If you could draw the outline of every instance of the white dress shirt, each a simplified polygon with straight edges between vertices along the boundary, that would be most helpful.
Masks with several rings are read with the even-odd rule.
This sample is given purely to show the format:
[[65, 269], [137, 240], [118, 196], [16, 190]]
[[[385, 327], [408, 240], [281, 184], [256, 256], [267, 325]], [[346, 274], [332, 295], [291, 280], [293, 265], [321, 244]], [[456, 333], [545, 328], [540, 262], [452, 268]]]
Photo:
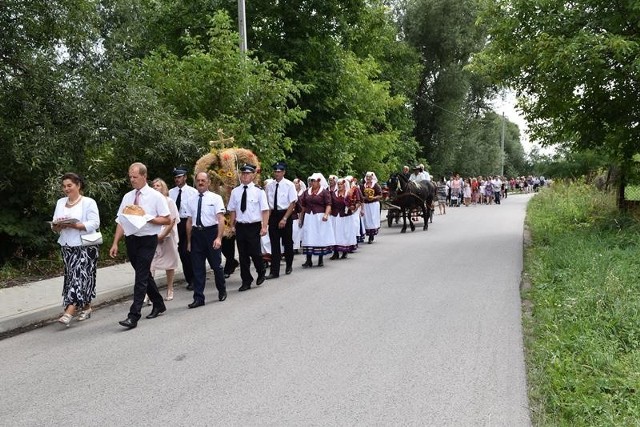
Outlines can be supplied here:
[[[145, 211], [145, 214], [155, 217], [159, 216], [164, 217], [170, 216], [170, 212], [167, 201], [164, 195], [145, 184], [140, 190], [140, 196], [137, 204]], [[134, 233], [135, 236], [143, 236], [156, 235], [160, 233], [162, 229], [162, 225], [154, 224], [148, 221], [144, 226]], [[136, 197], [137, 190], [134, 189], [124, 195], [120, 206], [118, 210], [118, 215], [121, 214], [127, 205], [133, 205]], [[115, 221], [120, 224], [121, 218], [118, 216]]]
[[[201, 225], [205, 227], [213, 226], [218, 224], [217, 214], [225, 214], [225, 209], [223, 200], [221, 196], [208, 190], [203, 193], [201, 209]], [[200, 197], [200, 193], [196, 191], [197, 195], [190, 198], [186, 207], [188, 217], [191, 217], [192, 222], [192, 226], [196, 226], [197, 214], [197, 210]]]
[[175, 187], [169, 190], [169, 196], [176, 202], [181, 189], [182, 190], [181, 199], [181, 203], [179, 211], [181, 218], [185, 218], [189, 216], [188, 215], [186, 208], [189, 200], [193, 197], [197, 197], [199, 193], [195, 188], [186, 184], [182, 187]]
[[240, 210], [241, 199], [245, 185], [242, 184], [234, 188], [231, 193], [227, 209], [230, 211], [234, 211], [236, 216], [236, 222], [241, 223], [253, 223], [262, 221], [262, 212], [270, 210], [265, 191], [255, 186], [253, 182], [247, 184], [247, 200], [245, 213]]
[[274, 210], [274, 197], [276, 188], [276, 184], [278, 184], [278, 210], [286, 210], [292, 202], [296, 202], [298, 198], [295, 186], [291, 181], [283, 177], [279, 182], [275, 180], [271, 181], [265, 188], [267, 198], [270, 209]]

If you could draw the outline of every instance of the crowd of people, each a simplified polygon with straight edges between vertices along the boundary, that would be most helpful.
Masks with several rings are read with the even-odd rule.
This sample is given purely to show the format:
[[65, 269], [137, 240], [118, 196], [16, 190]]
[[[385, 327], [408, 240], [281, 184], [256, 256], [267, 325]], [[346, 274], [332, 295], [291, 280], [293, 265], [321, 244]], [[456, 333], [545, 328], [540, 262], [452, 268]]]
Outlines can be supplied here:
[[446, 206], [453, 207], [466, 206], [483, 204], [488, 205], [497, 204], [501, 204], [501, 200], [508, 197], [509, 192], [517, 191], [525, 193], [535, 192], [546, 184], [544, 177], [513, 177], [508, 179], [502, 176], [483, 176], [463, 178], [458, 174], [448, 177], [442, 177], [437, 184], [437, 203], [440, 214], [446, 214]]
[[[195, 188], [187, 185], [187, 168], [175, 168], [173, 172], [175, 185], [171, 190], [164, 181], [158, 178], [149, 185], [146, 165], [134, 162], [129, 168], [128, 175], [132, 190], [124, 195], [116, 214], [116, 229], [109, 253], [112, 258], [118, 256], [120, 240], [124, 239], [128, 258], [134, 270], [133, 300], [126, 318], [118, 323], [128, 329], [136, 328], [144, 305], [153, 305], [146, 319], [154, 319], [167, 310], [165, 302], [173, 300], [175, 271], [181, 263], [187, 287], [193, 294], [193, 300], [188, 306], [189, 310], [205, 305], [207, 262], [212, 269], [219, 302], [227, 299], [226, 280], [239, 266], [241, 282], [239, 291], [244, 292], [266, 281], [279, 278], [282, 258], [287, 276], [293, 272], [294, 252], [304, 255], [303, 269], [324, 266], [324, 257], [330, 255], [332, 260], [345, 259], [364, 242], [373, 243], [380, 227], [382, 189], [374, 172], [366, 172], [363, 182], [352, 176], [340, 177], [331, 174], [328, 180], [320, 173], [314, 173], [306, 181], [286, 178], [286, 163], [278, 162], [273, 165], [273, 179], [266, 180], [264, 188], [255, 185], [256, 165], [246, 164], [239, 167], [239, 185], [232, 190], [226, 207], [220, 195], [210, 191], [210, 177], [206, 171], [195, 174]], [[91, 317], [91, 301], [95, 296], [98, 241], [86, 241], [83, 237], [100, 229], [98, 207], [94, 200], [83, 195], [84, 183], [78, 174], [68, 173], [62, 177], [62, 189], [66, 196], [58, 200], [52, 222], [52, 230], [58, 232], [64, 265], [63, 303], [65, 313], [58, 319], [61, 324], [69, 326], [72, 320], [83, 321]], [[166, 270], [167, 284], [166, 296], [161, 295], [153, 276], [156, 270]], [[230, 227], [230, 236], [225, 236], [225, 219]]]

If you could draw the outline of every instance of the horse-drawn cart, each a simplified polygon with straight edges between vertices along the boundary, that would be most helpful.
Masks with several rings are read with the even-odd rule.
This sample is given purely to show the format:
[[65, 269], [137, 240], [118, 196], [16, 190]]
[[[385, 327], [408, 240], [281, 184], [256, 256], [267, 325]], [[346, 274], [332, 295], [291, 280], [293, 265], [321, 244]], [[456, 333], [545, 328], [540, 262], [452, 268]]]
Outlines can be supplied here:
[[[397, 225], [402, 218], [402, 209], [388, 202], [383, 204], [383, 209], [386, 209], [387, 213], [386, 218], [388, 227], [392, 227], [394, 223]], [[413, 222], [418, 222], [424, 220], [423, 215], [420, 209], [413, 209], [410, 213]], [[432, 209], [428, 213], [430, 222], [432, 222]]]
[[412, 231], [416, 230], [413, 222], [423, 220], [423, 230], [427, 230], [429, 221], [432, 220], [432, 215], [433, 209], [432, 205], [435, 194], [435, 185], [429, 181], [415, 182], [410, 182], [403, 174], [393, 174], [388, 182], [389, 194], [388, 199], [384, 200], [384, 204], [387, 210], [387, 223], [389, 227], [398, 222], [402, 218], [403, 222], [402, 233], [406, 232], [407, 222]]

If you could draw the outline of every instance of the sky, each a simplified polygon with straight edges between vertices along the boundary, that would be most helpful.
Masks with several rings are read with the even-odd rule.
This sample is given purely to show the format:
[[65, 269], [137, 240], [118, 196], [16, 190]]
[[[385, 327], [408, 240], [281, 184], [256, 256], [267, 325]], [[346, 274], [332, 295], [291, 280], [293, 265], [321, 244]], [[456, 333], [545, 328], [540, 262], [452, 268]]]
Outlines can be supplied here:
[[497, 98], [493, 103], [493, 110], [499, 115], [505, 114], [506, 118], [519, 126], [521, 135], [521, 143], [526, 154], [529, 154], [534, 147], [537, 147], [540, 153], [548, 155], [555, 153], [555, 149], [552, 147], [542, 147], [530, 140], [527, 125], [523, 115], [516, 109], [516, 96], [514, 92], [507, 90], [503, 92], [503, 96]]

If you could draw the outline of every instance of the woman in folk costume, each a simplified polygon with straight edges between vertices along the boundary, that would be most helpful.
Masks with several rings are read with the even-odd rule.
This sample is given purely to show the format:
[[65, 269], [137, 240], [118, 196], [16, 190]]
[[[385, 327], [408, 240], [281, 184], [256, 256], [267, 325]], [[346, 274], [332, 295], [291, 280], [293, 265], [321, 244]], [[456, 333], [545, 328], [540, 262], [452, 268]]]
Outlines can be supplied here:
[[295, 178], [293, 181], [298, 198], [295, 208], [291, 216], [294, 221], [293, 232], [292, 230], [293, 245], [294, 251], [298, 251], [301, 247], [302, 229], [300, 226], [296, 226], [298, 220], [300, 216], [300, 212], [302, 211], [301, 202], [302, 193], [303, 194], [307, 188], [306, 184], [301, 180], [299, 178]]
[[362, 219], [362, 212], [363, 196], [357, 178], [350, 176], [346, 177], [350, 184], [349, 195], [350, 202], [353, 207], [352, 211], [353, 211], [354, 230], [356, 237], [358, 243], [363, 243], [364, 241], [365, 232]]
[[[357, 248], [357, 241], [355, 231], [355, 224], [352, 218], [355, 206], [351, 205], [349, 198], [349, 183], [344, 177], [337, 179], [337, 188], [332, 194], [332, 217], [336, 244], [334, 248], [334, 252], [331, 258], [332, 260], [340, 258], [345, 259], [348, 253], [353, 253]], [[338, 253], [342, 253], [341, 257]]]
[[377, 182], [377, 178], [374, 172], [367, 172], [365, 176], [365, 181], [362, 187], [362, 191], [364, 199], [363, 217], [362, 217], [366, 235], [368, 236], [368, 243], [371, 244], [374, 240], [374, 236], [378, 234], [380, 226], [380, 200], [382, 196], [382, 190], [380, 186]]
[[301, 202], [302, 210], [298, 221], [302, 229], [302, 250], [306, 257], [306, 261], [302, 266], [306, 268], [312, 267], [312, 255], [319, 255], [317, 267], [323, 266], [323, 256], [332, 252], [335, 244], [335, 240], [332, 223], [329, 219], [332, 205], [331, 202], [332, 198], [326, 181], [323, 175], [319, 173], [315, 173], [309, 178], [310, 188], [302, 193]]

